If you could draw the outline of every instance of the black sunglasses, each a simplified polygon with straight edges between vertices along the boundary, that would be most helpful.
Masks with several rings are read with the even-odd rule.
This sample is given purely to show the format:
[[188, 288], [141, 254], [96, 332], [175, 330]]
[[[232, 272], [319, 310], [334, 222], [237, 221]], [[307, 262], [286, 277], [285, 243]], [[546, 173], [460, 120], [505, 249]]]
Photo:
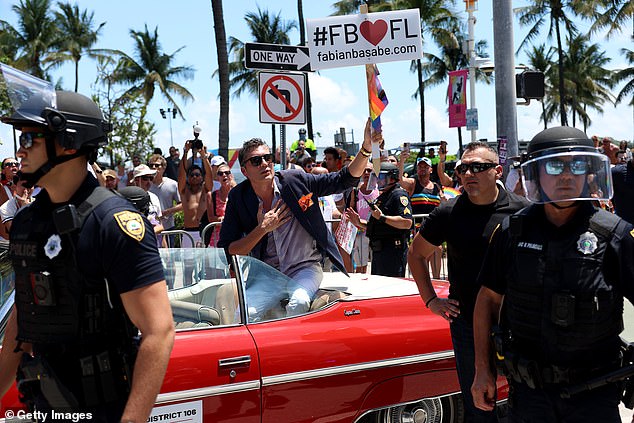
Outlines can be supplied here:
[[259, 156], [253, 156], [245, 160], [249, 162], [254, 166], [260, 166], [263, 160], [264, 160], [268, 163], [272, 163], [273, 154], [270, 153]]
[[159, 168], [162, 166], [160, 163], [152, 163], [148, 165], [149, 167], [154, 169]]
[[2, 168], [14, 167], [18, 167], [19, 166], [19, 162], [6, 162], [2, 164]]
[[217, 172], [217, 175], [224, 176], [229, 176], [233, 173], [230, 171], [223, 171], [225, 172], [219, 171], [221, 172]]
[[191, 172], [190, 177], [200, 177], [203, 175], [200, 173], [192, 173]]
[[465, 174], [469, 170], [474, 174], [482, 172], [498, 166], [496, 163], [484, 163], [475, 162], [467, 164], [461, 164], [454, 169], [460, 174]]
[[22, 132], [19, 137], [19, 142], [21, 147], [25, 149], [32, 147], [35, 138], [46, 138], [46, 134], [39, 132]]

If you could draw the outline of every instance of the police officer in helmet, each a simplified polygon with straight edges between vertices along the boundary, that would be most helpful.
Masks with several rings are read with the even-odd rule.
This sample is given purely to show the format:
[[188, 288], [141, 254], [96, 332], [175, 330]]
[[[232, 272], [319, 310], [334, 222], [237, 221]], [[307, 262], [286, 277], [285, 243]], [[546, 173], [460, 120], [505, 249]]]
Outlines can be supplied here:
[[110, 126], [93, 100], [76, 93], [54, 91], [51, 84], [0, 64], [0, 87], [7, 89], [0, 96], [3, 100], [2, 121], [20, 131], [20, 147], [17, 153], [25, 180], [42, 188], [35, 201], [16, 214], [10, 234], [10, 253], [15, 273], [15, 305], [9, 318], [0, 355], [0, 396], [4, 396], [16, 377], [21, 399], [30, 410], [90, 413], [91, 421], [145, 422], [153, 406], [164, 376], [173, 342], [174, 330], [162, 267], [152, 227], [127, 200], [98, 186], [98, 182], [87, 170], [87, 164], [96, 157], [97, 149], [106, 144]]
[[556, 127], [542, 131], [532, 139], [522, 163], [522, 181], [528, 198], [533, 204], [506, 219], [497, 229], [492, 239], [479, 278], [482, 287], [478, 295], [474, 316], [474, 332], [476, 352], [476, 376], [471, 390], [476, 406], [484, 410], [492, 410], [495, 391], [490, 334], [494, 328], [494, 342], [498, 364], [507, 377], [511, 387], [509, 401], [511, 422], [620, 422], [618, 407], [622, 391], [622, 384], [607, 382], [591, 390], [581, 388], [590, 380], [599, 379], [622, 366], [622, 347], [619, 335], [623, 328], [623, 297], [634, 300], [634, 231], [631, 224], [594, 205], [595, 200], [607, 200], [613, 195], [609, 159], [594, 149], [592, 141], [581, 131], [568, 127]]
[[413, 221], [411, 204], [407, 192], [398, 185], [399, 172], [396, 166], [388, 162], [383, 162], [377, 179], [372, 174], [368, 185], [374, 185], [373, 180], [376, 180], [376, 185], [381, 193], [375, 203], [371, 204], [372, 211], [367, 223], [366, 235], [369, 239], [372, 252], [371, 273], [375, 275], [380, 275], [398, 277], [404, 277], [407, 260], [407, 249], [411, 226]]

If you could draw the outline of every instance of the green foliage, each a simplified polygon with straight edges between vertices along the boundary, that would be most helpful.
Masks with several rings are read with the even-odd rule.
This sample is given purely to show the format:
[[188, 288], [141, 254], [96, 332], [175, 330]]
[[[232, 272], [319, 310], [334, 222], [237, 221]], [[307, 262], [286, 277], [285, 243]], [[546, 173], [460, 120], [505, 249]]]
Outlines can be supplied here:
[[110, 168], [136, 154], [145, 157], [150, 155], [154, 147], [153, 142], [156, 131], [154, 123], [149, 122], [146, 118], [146, 107], [144, 98], [140, 95], [121, 94], [114, 82], [113, 73], [118, 65], [114, 60], [101, 58], [98, 62], [98, 75], [93, 88], [95, 92], [93, 99], [101, 108], [105, 116], [113, 125], [113, 130], [109, 135], [109, 143], [104, 149], [104, 153], [110, 158]]

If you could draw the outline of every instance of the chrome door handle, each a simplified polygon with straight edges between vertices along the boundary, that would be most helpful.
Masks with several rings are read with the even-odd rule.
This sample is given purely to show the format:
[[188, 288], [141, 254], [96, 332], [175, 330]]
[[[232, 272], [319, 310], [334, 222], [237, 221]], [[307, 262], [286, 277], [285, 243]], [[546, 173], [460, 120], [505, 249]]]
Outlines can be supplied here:
[[220, 368], [233, 367], [248, 367], [251, 362], [251, 358], [250, 355], [235, 357], [221, 359], [218, 360], [218, 364]]

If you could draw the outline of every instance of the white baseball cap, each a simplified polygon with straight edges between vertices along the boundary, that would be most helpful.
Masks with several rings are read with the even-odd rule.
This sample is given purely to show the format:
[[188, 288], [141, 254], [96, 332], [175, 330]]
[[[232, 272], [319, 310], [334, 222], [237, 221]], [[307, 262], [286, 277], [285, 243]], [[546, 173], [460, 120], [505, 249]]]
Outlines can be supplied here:
[[226, 163], [226, 161], [222, 156], [218, 155], [216, 155], [210, 159], [210, 164], [213, 166], [218, 166]]

